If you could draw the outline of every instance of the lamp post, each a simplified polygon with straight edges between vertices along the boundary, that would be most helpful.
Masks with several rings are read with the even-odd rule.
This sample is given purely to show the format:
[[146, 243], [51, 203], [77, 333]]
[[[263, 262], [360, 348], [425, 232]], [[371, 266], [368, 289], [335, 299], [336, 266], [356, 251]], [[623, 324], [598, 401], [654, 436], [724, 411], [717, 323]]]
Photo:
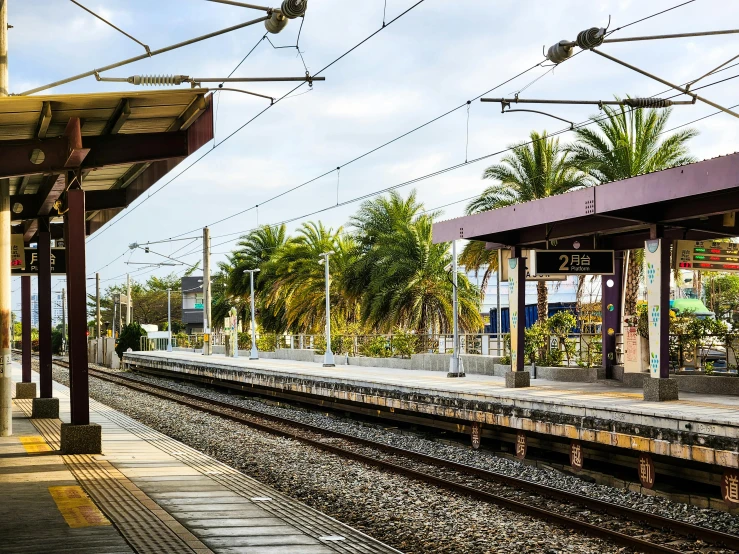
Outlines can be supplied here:
[[453, 319], [454, 347], [452, 357], [450, 361], [450, 369], [447, 377], [465, 377], [459, 350], [460, 350], [458, 311], [458, 271], [457, 248], [457, 242], [452, 240], [452, 255], [453, 259], [452, 263], [453, 305]]
[[325, 274], [326, 323], [325, 331], [326, 337], [326, 347], [323, 366], [326, 367], [335, 367], [334, 355], [331, 348], [330, 308], [330, 287], [329, 256], [335, 253], [333, 250], [320, 254], [319, 263], [324, 264]]
[[251, 297], [251, 341], [252, 343], [249, 360], [259, 360], [259, 355], [256, 340], [255, 302], [254, 283], [254, 274], [259, 272], [261, 269], [254, 269], [250, 270], [244, 270], [244, 273], [250, 273]]
[[172, 352], [172, 342], [171, 319], [171, 289], [169, 288], [167, 289], [168, 297], [168, 339], [167, 352]]

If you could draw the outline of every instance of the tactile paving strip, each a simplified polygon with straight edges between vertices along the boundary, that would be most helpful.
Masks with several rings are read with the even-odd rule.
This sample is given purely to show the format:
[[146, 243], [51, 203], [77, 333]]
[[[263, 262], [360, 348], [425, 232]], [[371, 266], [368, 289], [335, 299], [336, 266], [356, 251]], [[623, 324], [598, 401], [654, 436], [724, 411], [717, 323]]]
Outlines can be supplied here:
[[[140, 554], [159, 554], [163, 552], [178, 554], [212, 554], [211, 550], [152, 500], [106, 460], [97, 460], [87, 455], [65, 455], [61, 457], [76, 479], [98, 506], [114, 524], [133, 549]], [[31, 419], [34, 425], [53, 448], [58, 450], [60, 445], [61, 421], [57, 419]], [[17, 405], [30, 417], [32, 409], [32, 400], [16, 400]]]

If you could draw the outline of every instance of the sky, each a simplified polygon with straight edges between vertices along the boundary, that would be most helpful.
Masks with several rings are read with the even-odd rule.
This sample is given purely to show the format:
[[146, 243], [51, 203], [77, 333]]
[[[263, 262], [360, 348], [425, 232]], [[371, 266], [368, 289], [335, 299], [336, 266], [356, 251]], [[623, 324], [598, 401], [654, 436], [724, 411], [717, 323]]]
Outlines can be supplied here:
[[[499, 87], [517, 74], [544, 61], [542, 49], [592, 26], [610, 26], [609, 31], [681, 3], [677, 0], [561, 0], [555, 4], [536, 0], [426, 0], [398, 19], [417, 0], [310, 0], [300, 35], [300, 52], [312, 75], [380, 29], [378, 33], [320, 74], [327, 80], [301, 88], [257, 117], [270, 101], [227, 91], [216, 95], [216, 137], [178, 167], [108, 225], [87, 239], [87, 274], [100, 273], [102, 287], [124, 282], [128, 271], [134, 280], [186, 270], [188, 266], [153, 268], [132, 263], [168, 261], [155, 254], [129, 250], [128, 245], [182, 236], [194, 240], [161, 243], [151, 250], [194, 264], [202, 258], [202, 227], [211, 227], [213, 262], [224, 261], [240, 234], [260, 225], [288, 221], [291, 232], [306, 221], [319, 219], [332, 228], [344, 227], [360, 203], [340, 204], [462, 163], [459, 168], [397, 189], [404, 196], [414, 189], [428, 210], [444, 205], [442, 219], [463, 215], [465, 203], [491, 183], [480, 178], [486, 166], [500, 161], [504, 148], [526, 139], [532, 130], [554, 132], [570, 127], [567, 123], [534, 113], [502, 114], [498, 103], [466, 102], [497, 86], [488, 96], [604, 100], [619, 96], [649, 96], [666, 91], [666, 86], [587, 51], [554, 68], [537, 67]], [[140, 54], [143, 48], [67, 0], [9, 0], [9, 57], [10, 91], [17, 93]], [[262, 38], [266, 30], [259, 24], [107, 72], [107, 76], [178, 74], [203, 77], [224, 77], [256, 46], [234, 76], [302, 76], [306, 70], [295, 48], [275, 48]], [[154, 49], [260, 17], [258, 11], [200, 0], [80, 0], [86, 6]], [[601, 50], [675, 83], [685, 84], [739, 53], [738, 35], [607, 44]], [[615, 32], [612, 38], [737, 28], [739, 2], [695, 0], [686, 5]], [[699, 160], [735, 152], [739, 143], [739, 122], [728, 114], [719, 114], [691, 124], [701, 134], [690, 143], [691, 153]], [[141, 90], [125, 83], [101, 83], [90, 77], [39, 94]], [[597, 106], [531, 106], [575, 123], [598, 114]], [[727, 81], [700, 92], [725, 107], [739, 103], [737, 81]], [[670, 128], [713, 114], [715, 108], [698, 103], [674, 108]], [[294, 83], [235, 84], [276, 98], [292, 90]], [[268, 35], [274, 46], [295, 46], [300, 24], [299, 18], [277, 35]], [[415, 132], [352, 163], [347, 162], [455, 108], [459, 108]], [[702, 82], [706, 84], [739, 74], [738, 65]], [[328, 172], [326, 176], [274, 200], [267, 199]], [[14, 279], [13, 308], [20, 308], [20, 279]], [[64, 286], [63, 279], [54, 278], [53, 291]], [[559, 137], [564, 144], [572, 139], [572, 132]], [[241, 215], [213, 224], [240, 211]]]

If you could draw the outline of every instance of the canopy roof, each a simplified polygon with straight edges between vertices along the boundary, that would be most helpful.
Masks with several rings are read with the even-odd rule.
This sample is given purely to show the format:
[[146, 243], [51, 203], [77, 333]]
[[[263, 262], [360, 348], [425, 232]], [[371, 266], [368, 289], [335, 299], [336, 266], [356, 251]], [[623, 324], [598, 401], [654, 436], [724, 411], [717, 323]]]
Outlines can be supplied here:
[[438, 243], [462, 238], [488, 242], [490, 248], [521, 246], [532, 248], [551, 248], [568, 249], [577, 241], [584, 248], [604, 248], [620, 250], [643, 247], [645, 240], [659, 236], [671, 239], [703, 240], [738, 236], [739, 228], [724, 221], [723, 214], [739, 211], [739, 152], [729, 155], [579, 190], [556, 196], [435, 223], [433, 227], [433, 241]]
[[16, 232], [24, 232], [26, 242], [31, 240], [36, 231], [36, 218], [40, 216], [58, 217], [54, 204], [69, 185], [70, 171], [77, 175], [86, 194], [88, 234], [93, 233], [154, 184], [185, 158], [213, 138], [212, 103], [205, 89], [37, 96], [15, 96], [0, 98], [0, 179], [7, 178], [10, 186], [13, 221], [24, 226]]

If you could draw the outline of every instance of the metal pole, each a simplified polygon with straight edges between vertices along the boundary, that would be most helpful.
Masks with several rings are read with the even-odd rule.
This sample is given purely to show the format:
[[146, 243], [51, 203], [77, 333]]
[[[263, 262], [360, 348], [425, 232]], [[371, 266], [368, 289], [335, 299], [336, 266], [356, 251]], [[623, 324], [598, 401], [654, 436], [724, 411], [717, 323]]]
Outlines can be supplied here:
[[172, 342], [171, 319], [171, 289], [167, 288], [168, 298], [168, 340], [167, 351], [172, 353]]
[[52, 351], [51, 338], [52, 330], [51, 319], [52, 315], [51, 294], [51, 273], [50, 226], [48, 217], [40, 217], [38, 221], [38, 277], [37, 281], [38, 287], [39, 363], [39, 397], [43, 399], [49, 399], [53, 398], [52, 385]]
[[323, 367], [335, 367], [335, 361], [331, 346], [330, 303], [330, 281], [329, 258], [333, 251], [329, 251], [320, 255], [324, 264], [325, 276], [325, 297], [326, 305], [325, 309], [326, 315], [326, 323], [325, 327], [326, 337], [326, 346]]
[[258, 360], [259, 356], [256, 339], [256, 331], [255, 308], [254, 274], [255, 272], [259, 272], [261, 269], [255, 269], [253, 270], [245, 270], [245, 274], [247, 271], [250, 275], [251, 293], [251, 340], [252, 344], [250, 354], [250, 360]]
[[101, 318], [100, 295], [100, 277], [99, 273], [96, 273], [96, 330], [97, 338], [100, 339], [101, 337]]
[[116, 306], [117, 304], [114, 295], [113, 300], [113, 308], [112, 329], [112, 336], [114, 340], [114, 344], [115, 344], [116, 332], [116, 323], [115, 325], [116, 319]]
[[496, 273], [496, 279], [497, 283], [496, 288], [496, 306], [497, 310], [496, 314], [497, 324], [497, 334], [496, 338], [497, 346], [497, 355], [501, 356], [502, 319], [501, 308], [501, 295], [500, 290], [501, 282], [502, 260], [502, 250], [498, 248], [498, 269]]
[[67, 341], [67, 329], [66, 320], [67, 322], [66, 313], [66, 293], [65, 288], [62, 288], [62, 351], [64, 354], [65, 348]]
[[209, 227], [203, 229], [203, 266], [204, 270], [203, 281], [203, 314], [204, 318], [203, 343], [203, 355], [212, 355], [210, 336], [211, 306], [210, 264], [210, 238]]
[[22, 329], [22, 338], [21, 342], [22, 352], [22, 382], [27, 383], [32, 383], [31, 372], [31, 311], [31, 276], [21, 276], [21, 283], [22, 307], [21, 321]]
[[[12, 312], [11, 296], [10, 207], [10, 184], [8, 179], [3, 179], [0, 183], [0, 318], [2, 329], [0, 333], [0, 436], [12, 436], [11, 355], [9, 326]], [[7, 0], [0, 0], [0, 97], [8, 96], [8, 73], [7, 14]]]
[[131, 293], [130, 274], [127, 274], [127, 302], [126, 319], [126, 323], [128, 326], [131, 322]]
[[447, 377], [460, 377], [464, 376], [460, 356], [460, 341], [459, 332], [458, 309], [458, 269], [457, 246], [457, 241], [452, 241], [452, 255], [453, 259], [452, 268], [453, 273], [452, 277], [453, 283], [453, 339], [454, 346], [453, 351], [452, 358], [450, 362], [450, 370]]

